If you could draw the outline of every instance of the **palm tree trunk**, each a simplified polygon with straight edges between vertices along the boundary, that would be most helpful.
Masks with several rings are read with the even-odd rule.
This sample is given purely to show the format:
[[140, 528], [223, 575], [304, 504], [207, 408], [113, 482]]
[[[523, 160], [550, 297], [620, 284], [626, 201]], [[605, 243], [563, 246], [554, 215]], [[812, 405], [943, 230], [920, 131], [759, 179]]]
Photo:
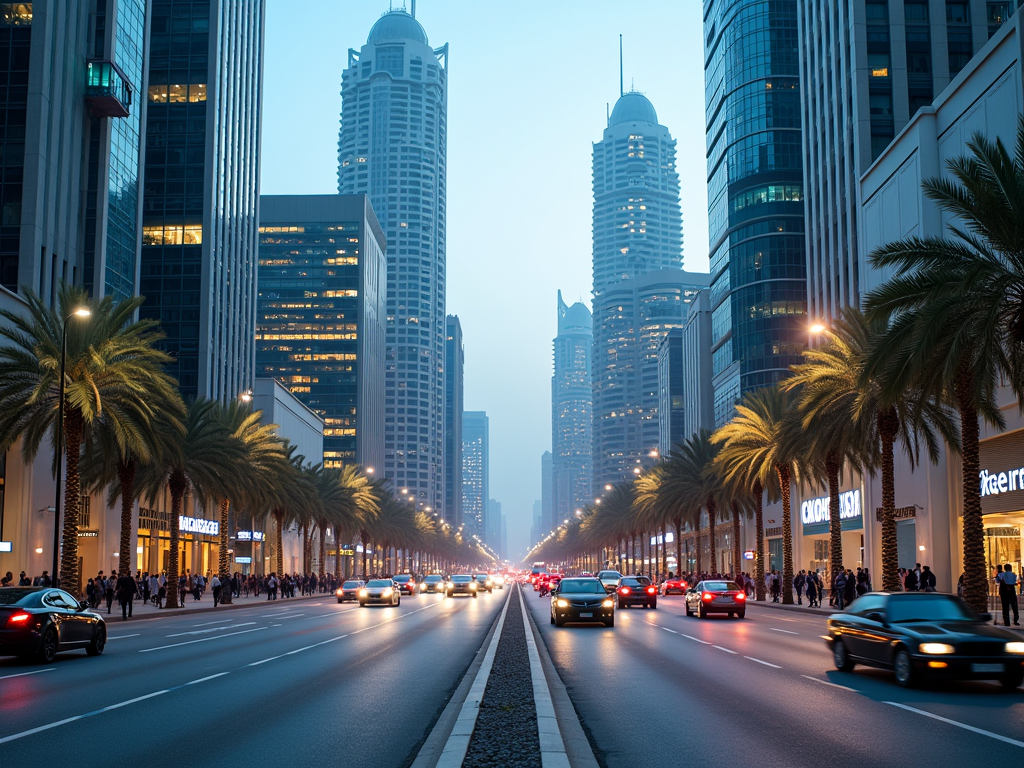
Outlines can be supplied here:
[[275, 509], [273, 515], [275, 522], [276, 567], [276, 571], [278, 578], [284, 573], [283, 565], [283, 526], [284, 514], [283, 510]]
[[882, 579], [883, 589], [888, 592], [900, 591], [897, 538], [895, 515], [894, 452], [895, 439], [898, 433], [899, 423], [895, 410], [890, 408], [879, 412], [877, 423], [881, 444], [882, 525]]
[[713, 575], [718, 572], [717, 533], [716, 528], [717, 506], [715, 500], [711, 499], [708, 503], [707, 508], [709, 523], [710, 556], [711, 562], [711, 566], [709, 572]]
[[[60, 565], [59, 586], [77, 597], [81, 592], [79, 584], [80, 580], [78, 560], [78, 533], [81, 503], [80, 470], [80, 455], [83, 430], [83, 417], [80, 409], [72, 407], [65, 401], [64, 438], [66, 449], [66, 464], [64, 506], [64, 517], [62, 531], [62, 546]], [[52, 574], [51, 578], [56, 579], [58, 574]]]
[[732, 523], [733, 555], [733, 578], [737, 578], [742, 569], [741, 564], [740, 529], [740, 511], [738, 503], [734, 500], [731, 504]]
[[843, 562], [839, 492], [839, 474], [841, 466], [837, 455], [830, 451], [825, 457], [825, 466], [829, 489], [830, 545], [830, 554], [831, 568], [830, 583], [835, 583], [836, 576], [844, 567]]
[[178, 597], [180, 526], [179, 518], [182, 508], [182, 503], [187, 484], [182, 472], [175, 472], [170, 476], [168, 485], [171, 493], [170, 538], [168, 557], [168, 565], [166, 579], [166, 608], [179, 608]]
[[[700, 576], [703, 572], [702, 563], [702, 546], [700, 530], [698, 529], [694, 534], [695, 550], [695, 567], [698, 575], [697, 579], [700, 580]], [[698, 521], [698, 527], [699, 525], [699, 519]]]
[[363, 548], [362, 559], [362, 572], [363, 580], [366, 580], [367, 576], [367, 558], [368, 536], [367, 531], [361, 531], [360, 534], [361, 543]]
[[326, 574], [326, 520], [319, 520], [318, 525], [320, 534], [319, 539], [319, 579], [322, 583], [325, 578]]
[[980, 499], [979, 468], [979, 437], [978, 414], [971, 395], [973, 380], [967, 365], [961, 363], [954, 386], [960, 418], [962, 475], [963, 517], [964, 600], [976, 611], [982, 613], [987, 611], [988, 601], [988, 591], [984, 546], [984, 532]]
[[782, 585], [783, 595], [783, 604], [794, 604], [793, 587], [793, 556], [791, 510], [791, 470], [789, 465], [780, 463], [776, 467], [780, 482], [783, 507], [783, 581]]
[[228, 517], [230, 505], [230, 501], [226, 498], [222, 498], [220, 502], [219, 548], [218, 567], [218, 573], [221, 580], [229, 574], [228, 539]]
[[766, 592], [764, 574], [764, 539], [763, 516], [763, 489], [760, 479], [754, 481], [753, 493], [755, 498], [756, 553], [755, 558], [755, 581], [756, 601], [766, 601]]
[[132, 515], [134, 500], [134, 487], [137, 464], [133, 456], [119, 458], [117, 465], [117, 471], [121, 492], [121, 512], [119, 550], [119, 572], [131, 571], [131, 553], [135, 550], [132, 546]]

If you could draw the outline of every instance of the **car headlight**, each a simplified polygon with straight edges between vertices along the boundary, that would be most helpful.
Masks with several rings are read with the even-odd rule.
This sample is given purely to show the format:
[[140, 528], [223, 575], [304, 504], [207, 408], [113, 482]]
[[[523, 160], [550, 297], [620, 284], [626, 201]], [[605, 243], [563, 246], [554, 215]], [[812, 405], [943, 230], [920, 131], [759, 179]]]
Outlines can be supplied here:
[[563, 599], [558, 599], [556, 603], [557, 607], [561, 608], [565, 608], [569, 607], [569, 603], [567, 600]]
[[951, 654], [955, 652], [954, 646], [944, 643], [923, 643], [918, 647], [921, 653], [932, 655]]
[[477, 589], [477, 584], [474, 582], [470, 584], [470, 589], [474, 591]]
[[392, 588], [385, 588], [382, 593], [382, 597], [390, 597], [393, 593], [393, 592]]
[[428, 586], [424, 583], [420, 583], [419, 587], [421, 591], [425, 591], [427, 587]]
[[338, 596], [342, 596], [343, 594], [343, 589], [340, 589], [340, 588], [336, 590], [336, 595]]
[[605, 608], [612, 608], [614, 604], [613, 600], [609, 599], [607, 599], [603, 601], [602, 606]]
[[360, 597], [364, 597], [368, 594], [366, 589], [359, 589], [358, 594]]
[[454, 584], [451, 582], [447, 582], [446, 585], [446, 587], [450, 589], [454, 588]]
[[1024, 642], [1015, 641], [1006, 643], [1005, 650], [1006, 653], [1020, 654], [1024, 654]]

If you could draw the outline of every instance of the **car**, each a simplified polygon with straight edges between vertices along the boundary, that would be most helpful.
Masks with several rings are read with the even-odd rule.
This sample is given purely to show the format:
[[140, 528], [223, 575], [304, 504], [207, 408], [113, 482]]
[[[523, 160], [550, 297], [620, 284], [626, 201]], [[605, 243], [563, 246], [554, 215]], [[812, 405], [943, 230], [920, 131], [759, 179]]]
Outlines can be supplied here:
[[420, 591], [423, 593], [444, 593], [446, 590], [446, 584], [447, 580], [443, 575], [437, 574], [432, 574], [425, 577], [420, 584]]
[[409, 574], [402, 574], [391, 577], [392, 579], [398, 587], [401, 594], [407, 594], [412, 595], [418, 592], [418, 586], [414, 578]]
[[79, 601], [67, 592], [54, 588], [26, 587], [0, 587], [0, 655], [13, 655], [26, 659], [34, 658], [45, 664], [53, 663], [57, 653], [84, 649], [89, 656], [97, 656], [103, 653], [107, 639], [106, 624], [102, 617], [89, 609], [86, 601]]
[[503, 590], [506, 582], [506, 577], [500, 574], [496, 574], [492, 576], [493, 585], [502, 590]]
[[1017, 689], [1024, 680], [1024, 636], [990, 625], [991, 615], [975, 613], [960, 597], [942, 593], [910, 592], [889, 594], [872, 592], [859, 597], [847, 611], [831, 615], [828, 620], [827, 644], [831, 647], [835, 667], [844, 672], [851, 672], [857, 664], [893, 670], [897, 684], [910, 688], [926, 678], [966, 680], [998, 680], [1005, 689]]
[[609, 594], [617, 591], [619, 580], [624, 577], [620, 572], [612, 570], [603, 570], [598, 572], [597, 577], [602, 583], [605, 589]]
[[741, 619], [745, 618], [746, 598], [746, 593], [739, 585], [732, 581], [716, 579], [698, 582], [696, 586], [687, 590], [685, 594], [685, 612], [688, 617], [695, 614], [702, 619], [713, 613], [725, 613], [731, 618], [736, 616]]
[[672, 578], [666, 579], [661, 586], [661, 591], [663, 595], [677, 594], [684, 595], [688, 587], [688, 583], [681, 577]]
[[490, 593], [493, 591], [494, 583], [490, 575], [483, 573], [478, 573], [473, 575], [474, 580], [479, 584], [478, 589]]
[[614, 627], [614, 599], [608, 595], [601, 581], [595, 578], [576, 577], [562, 579], [559, 585], [551, 593], [551, 623], [559, 627], [568, 622], [602, 623], [607, 627]]
[[642, 576], [626, 576], [619, 580], [615, 594], [617, 603], [619, 608], [625, 608], [634, 605], [642, 605], [646, 608], [657, 609], [657, 589], [649, 578]]
[[465, 574], [452, 575], [446, 585], [446, 597], [453, 597], [457, 594], [462, 594], [476, 598], [478, 596], [479, 586], [472, 576]]
[[339, 604], [349, 601], [358, 601], [358, 591], [365, 586], [365, 582], [361, 580], [350, 580], [342, 583], [341, 587], [336, 590], [336, 596]]
[[358, 591], [358, 600], [361, 608], [371, 604], [379, 604], [395, 606], [400, 606], [401, 591], [397, 584], [391, 579], [370, 579], [365, 586]]

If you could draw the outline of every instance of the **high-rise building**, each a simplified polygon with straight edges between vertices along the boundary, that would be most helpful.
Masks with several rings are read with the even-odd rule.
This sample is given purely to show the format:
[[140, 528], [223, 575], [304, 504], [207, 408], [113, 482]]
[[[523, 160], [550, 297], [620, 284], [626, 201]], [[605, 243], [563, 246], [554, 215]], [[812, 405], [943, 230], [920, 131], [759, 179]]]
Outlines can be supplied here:
[[590, 310], [580, 301], [568, 307], [558, 292], [557, 334], [554, 340], [554, 370], [552, 378], [552, 426], [551, 505], [544, 521], [549, 530], [554, 527], [554, 521], [566, 518], [589, 502], [592, 494], [592, 415], [591, 354], [593, 343], [592, 317]]
[[593, 287], [595, 299], [601, 296], [605, 289], [619, 282], [658, 270], [682, 267], [682, 220], [679, 195], [679, 178], [675, 167], [676, 145], [667, 128], [659, 124], [655, 108], [645, 96], [636, 92], [621, 94], [611, 113], [601, 141], [593, 144]]
[[661, 456], [667, 456], [676, 444], [689, 436], [684, 432], [685, 412], [683, 387], [682, 328], [673, 328], [662, 339], [658, 349], [658, 377], [659, 405], [658, 409], [659, 435], [658, 451]]
[[489, 421], [486, 413], [482, 411], [466, 411], [463, 415], [463, 446], [462, 499], [464, 534], [475, 535], [486, 541], [486, 519], [489, 488]]
[[264, 0], [152, 0], [147, 102], [146, 147], [140, 292], [148, 298], [139, 315], [159, 321], [166, 336], [162, 346], [175, 358], [168, 371], [177, 378], [183, 395], [228, 400], [253, 387], [257, 273], [264, 15]]
[[485, 519], [485, 534], [484, 539], [488, 546], [498, 554], [502, 554], [502, 520], [503, 516], [501, 503], [493, 499], [488, 499], [487, 503]]
[[637, 472], [657, 461], [660, 438], [658, 371], [658, 347], [670, 329], [683, 326], [694, 297], [708, 285], [708, 275], [675, 269], [664, 269], [618, 283], [594, 300], [594, 353], [592, 363], [593, 409], [593, 493], [599, 496], [605, 485], [633, 478]]
[[541, 517], [539, 529], [545, 534], [554, 528], [554, 465], [553, 454], [549, 451], [544, 451], [541, 457]]
[[730, 418], [742, 393], [771, 384], [788, 375], [790, 365], [800, 362], [807, 337], [806, 312], [807, 301], [802, 157], [796, 0], [706, 0], [704, 6], [707, 162], [713, 346], [714, 417], [717, 426]]
[[344, 194], [367, 193], [386, 235], [388, 264], [385, 471], [397, 487], [405, 487], [427, 506], [444, 509], [444, 409], [447, 93], [447, 45], [433, 49], [421, 24], [402, 9], [385, 13], [371, 28], [366, 44], [358, 52], [349, 48], [348, 63], [342, 78], [342, 106], [339, 152], [338, 190]]
[[860, 260], [865, 257], [858, 239], [859, 178], [922, 106], [929, 106], [1015, 10], [1015, 1], [961, 0], [939, 3], [922, 0], [848, 2], [844, 0], [798, 0], [801, 101], [802, 108], [809, 317], [825, 320], [834, 319], [843, 306], [861, 304]]
[[145, 116], [146, 0], [122, 0], [116, 3], [44, 2], [4, 3], [0, 8], [0, 71], [5, 87], [0, 106], [2, 173], [0, 177], [0, 284], [14, 292], [29, 288], [53, 304], [60, 282], [84, 286], [96, 297], [108, 295], [120, 300], [136, 294], [138, 267], [141, 153], [140, 134]]
[[462, 524], [462, 426], [464, 387], [464, 365], [465, 355], [461, 325], [458, 316], [448, 315], [446, 319], [445, 364], [445, 407], [444, 460], [445, 476], [444, 503], [442, 509], [443, 519], [456, 526]]
[[[685, 439], [703, 429], [715, 429], [714, 415], [713, 367], [711, 350], [712, 338], [712, 317], [710, 295], [709, 291], [701, 291], [691, 305], [688, 318], [680, 333], [680, 353], [682, 369], [683, 419], [681, 438]], [[680, 442], [674, 436], [673, 443]]]
[[353, 463], [378, 471], [384, 459], [384, 376], [386, 267], [383, 233], [365, 195], [263, 195], [260, 201], [260, 230], [256, 354], [256, 376], [275, 379], [324, 421], [323, 464], [331, 468]]

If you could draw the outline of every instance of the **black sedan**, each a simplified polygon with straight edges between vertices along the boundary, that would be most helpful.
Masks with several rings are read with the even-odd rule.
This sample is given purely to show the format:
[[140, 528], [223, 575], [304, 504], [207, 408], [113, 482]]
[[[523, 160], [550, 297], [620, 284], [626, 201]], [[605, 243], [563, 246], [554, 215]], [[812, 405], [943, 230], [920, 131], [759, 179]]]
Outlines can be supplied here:
[[560, 627], [569, 622], [603, 623], [607, 627], [614, 627], [614, 599], [607, 594], [601, 581], [596, 578], [568, 578], [562, 580], [556, 589], [551, 591], [551, 623]]
[[0, 655], [15, 655], [25, 658], [35, 657], [44, 663], [51, 663], [58, 652], [84, 649], [89, 656], [98, 656], [103, 652], [107, 637], [105, 622], [100, 615], [89, 610], [86, 602], [80, 602], [63, 590], [50, 588], [10, 587], [0, 589]]
[[836, 668], [847, 673], [857, 664], [892, 669], [899, 684], [908, 688], [925, 678], [947, 679], [998, 680], [1006, 689], [1016, 689], [1024, 680], [1024, 644], [1020, 635], [989, 625], [990, 616], [977, 614], [959, 598], [948, 594], [909, 592], [892, 594], [870, 593], [858, 598], [847, 612], [832, 615], [829, 619], [827, 642], [831, 647]]
[[337, 600], [339, 604], [348, 601], [358, 601], [358, 591], [365, 586], [365, 582], [360, 580], [350, 580], [344, 582], [336, 591]]
[[624, 608], [634, 605], [642, 605], [647, 608], [657, 609], [657, 589], [649, 578], [642, 576], [634, 577], [624, 577], [619, 580], [616, 591], [616, 598], [619, 608]]
[[460, 575], [452, 575], [446, 585], [446, 597], [453, 597], [458, 594], [471, 596], [475, 599], [478, 595], [479, 586], [472, 576], [467, 574]]

